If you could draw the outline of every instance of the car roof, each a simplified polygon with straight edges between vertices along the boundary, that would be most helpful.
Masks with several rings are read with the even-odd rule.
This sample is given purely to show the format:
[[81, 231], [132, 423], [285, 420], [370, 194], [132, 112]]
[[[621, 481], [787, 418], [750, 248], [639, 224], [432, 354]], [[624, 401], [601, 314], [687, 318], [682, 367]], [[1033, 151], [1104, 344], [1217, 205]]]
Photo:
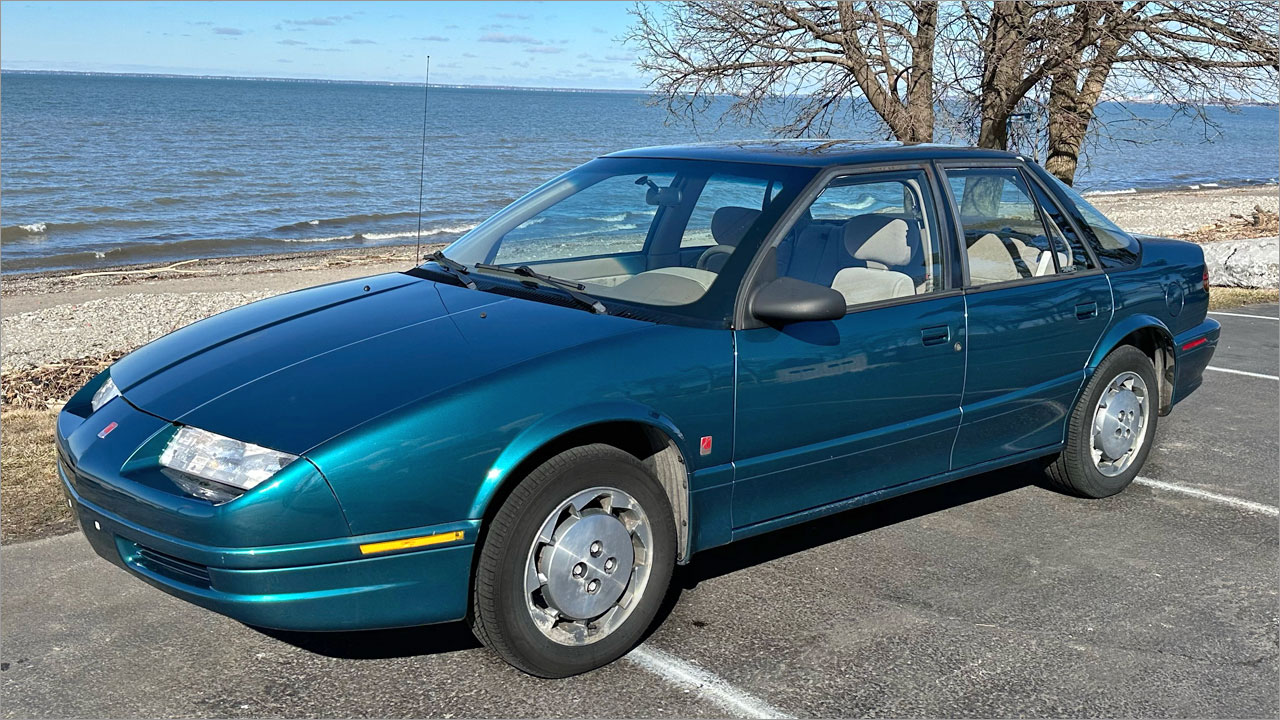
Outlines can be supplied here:
[[823, 167], [837, 165], [887, 163], [907, 160], [954, 159], [1016, 159], [1020, 157], [1015, 153], [999, 150], [927, 143], [909, 144], [887, 141], [803, 139], [768, 139], [764, 140], [725, 141], [649, 147], [626, 150], [603, 155], [612, 158], [662, 158], [755, 163], [809, 167]]

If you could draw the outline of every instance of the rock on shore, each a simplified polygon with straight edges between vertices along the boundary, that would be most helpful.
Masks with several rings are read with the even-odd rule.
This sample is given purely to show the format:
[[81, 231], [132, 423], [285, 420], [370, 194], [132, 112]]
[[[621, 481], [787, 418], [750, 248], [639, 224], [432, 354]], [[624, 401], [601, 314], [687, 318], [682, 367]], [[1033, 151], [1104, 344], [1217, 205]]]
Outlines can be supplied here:
[[1263, 288], [1274, 289], [1280, 286], [1280, 240], [1273, 237], [1247, 240], [1228, 240], [1204, 243], [1203, 247], [1211, 284], [1218, 286], [1248, 288]]

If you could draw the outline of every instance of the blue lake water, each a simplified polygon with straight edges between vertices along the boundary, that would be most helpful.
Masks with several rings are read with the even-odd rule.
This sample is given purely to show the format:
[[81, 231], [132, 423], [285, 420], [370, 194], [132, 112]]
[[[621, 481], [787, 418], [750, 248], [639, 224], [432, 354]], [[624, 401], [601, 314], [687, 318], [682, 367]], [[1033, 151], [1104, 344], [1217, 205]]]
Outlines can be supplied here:
[[[0, 154], [0, 251], [4, 273], [201, 257], [411, 243], [418, 224], [419, 146], [422, 128], [422, 88], [369, 84], [4, 73]], [[669, 122], [664, 109], [648, 106], [643, 94], [431, 88], [423, 227], [424, 240], [449, 241], [536, 185], [599, 154], [630, 147], [694, 141], [767, 137], [768, 127], [716, 123], [714, 113], [696, 126]], [[1151, 122], [1118, 126], [1119, 139], [1089, 148], [1076, 187], [1095, 192], [1274, 182], [1280, 153], [1280, 114], [1274, 106], [1210, 111], [1224, 131], [1216, 136], [1158, 106], [1128, 107]], [[884, 139], [883, 127], [867, 120], [834, 128], [831, 136]], [[1124, 114], [1117, 106], [1102, 108], [1110, 118]]]

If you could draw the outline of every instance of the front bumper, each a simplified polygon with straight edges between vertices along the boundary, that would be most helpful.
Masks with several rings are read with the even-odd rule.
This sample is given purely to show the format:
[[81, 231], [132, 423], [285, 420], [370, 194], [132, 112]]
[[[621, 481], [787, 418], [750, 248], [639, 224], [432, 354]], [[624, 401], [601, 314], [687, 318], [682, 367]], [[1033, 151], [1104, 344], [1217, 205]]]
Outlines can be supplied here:
[[[479, 521], [467, 521], [352, 537], [335, 501], [331, 509], [322, 498], [332, 495], [322, 477], [307, 466], [279, 484], [271, 483], [218, 507], [168, 488], [139, 457], [170, 424], [139, 411], [118, 397], [88, 418], [65, 411], [58, 418], [58, 471], [68, 501], [87, 539], [99, 555], [165, 592], [251, 625], [285, 630], [322, 631], [389, 628], [458, 620], [465, 616], [469, 594], [470, 569]], [[400, 547], [394, 542], [424, 536], [451, 538], [430, 547]], [[105, 439], [97, 434], [109, 420], [119, 424]]]

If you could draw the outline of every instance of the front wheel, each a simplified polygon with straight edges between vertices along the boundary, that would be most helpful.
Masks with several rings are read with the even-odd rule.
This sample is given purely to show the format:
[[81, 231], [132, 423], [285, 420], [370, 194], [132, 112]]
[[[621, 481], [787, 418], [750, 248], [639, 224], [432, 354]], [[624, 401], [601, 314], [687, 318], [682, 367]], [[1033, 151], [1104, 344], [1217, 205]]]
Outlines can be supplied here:
[[1136, 347], [1126, 345], [1115, 349], [1102, 361], [1085, 388], [1068, 422], [1066, 446], [1047, 468], [1047, 475], [1053, 484], [1065, 491], [1086, 497], [1101, 498], [1119, 493], [1137, 476], [1152, 447], [1157, 421], [1158, 389], [1155, 371], [1150, 358]]
[[652, 621], [666, 592], [674, 565], [676, 532], [670, 505], [656, 478], [631, 455], [608, 445], [598, 444], [566, 450], [535, 469], [513, 491], [492, 520], [477, 563], [472, 620], [475, 636], [516, 668], [541, 677], [566, 677], [606, 665], [635, 647]]

